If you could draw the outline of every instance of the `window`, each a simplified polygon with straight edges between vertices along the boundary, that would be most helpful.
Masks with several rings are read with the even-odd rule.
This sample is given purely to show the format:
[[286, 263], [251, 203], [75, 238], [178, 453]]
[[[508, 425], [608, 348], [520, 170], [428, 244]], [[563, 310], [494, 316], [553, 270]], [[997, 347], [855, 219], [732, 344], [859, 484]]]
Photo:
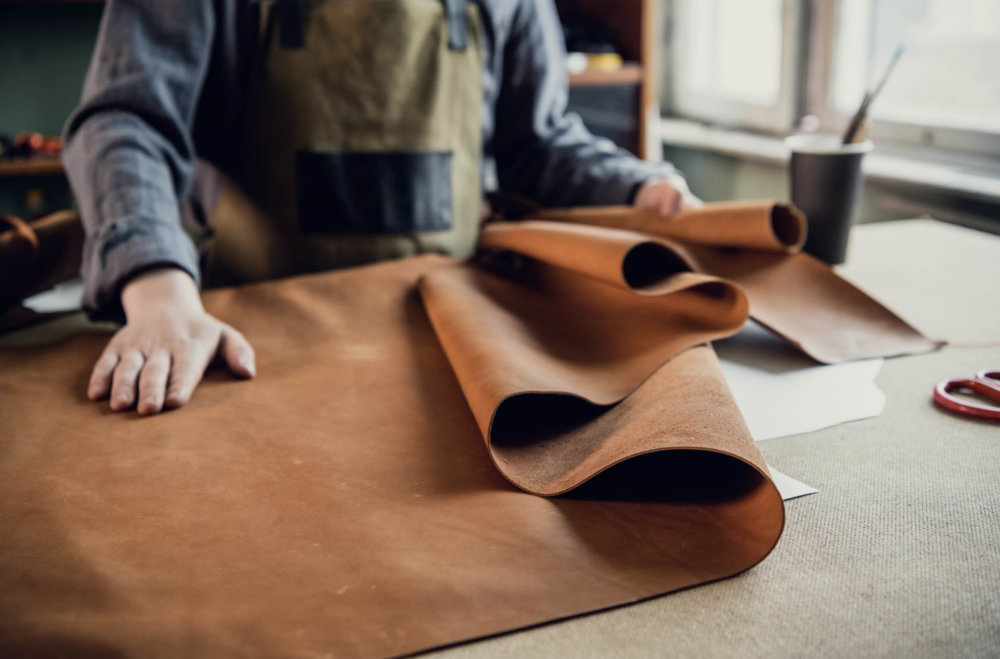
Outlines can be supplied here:
[[672, 42], [670, 50], [672, 107], [679, 114], [726, 124], [781, 131], [790, 128], [795, 118], [794, 96], [798, 45], [799, 2], [792, 0], [675, 0], [672, 4], [671, 25]]
[[671, 113], [704, 121], [786, 134], [806, 115], [818, 116], [824, 132], [840, 132], [857, 108], [866, 90], [880, 77], [897, 46], [903, 45], [906, 51], [871, 111], [874, 139], [940, 151], [966, 152], [997, 159], [1000, 151], [1000, 0], [776, 0], [671, 0], [666, 54], [669, 82], [663, 104]]

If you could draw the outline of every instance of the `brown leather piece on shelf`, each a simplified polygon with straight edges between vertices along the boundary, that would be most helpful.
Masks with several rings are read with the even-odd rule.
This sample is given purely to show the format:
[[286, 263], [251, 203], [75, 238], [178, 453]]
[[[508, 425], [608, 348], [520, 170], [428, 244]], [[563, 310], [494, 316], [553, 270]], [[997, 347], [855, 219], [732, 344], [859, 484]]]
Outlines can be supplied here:
[[29, 223], [9, 216], [0, 216], [0, 313], [27, 297], [79, 276], [83, 245], [83, 230], [78, 215], [71, 211], [61, 211]]
[[792, 253], [800, 251], [805, 242], [807, 233], [806, 217], [796, 207], [768, 200], [719, 202], [707, 204], [702, 208], [681, 210], [666, 221], [658, 212], [623, 206], [615, 207], [584, 207], [568, 209], [546, 209], [529, 214], [532, 219], [567, 222], [642, 232], [693, 244]]
[[834, 272], [830, 267], [805, 253], [796, 253], [805, 239], [805, 218], [796, 208], [768, 202], [747, 201], [706, 204], [703, 209], [691, 209], [669, 219], [630, 207], [548, 210], [532, 213], [529, 218], [639, 231], [648, 236], [670, 238], [673, 251], [682, 256], [695, 271], [728, 279], [742, 286], [750, 299], [750, 315], [816, 360], [825, 363], [930, 352], [943, 344], [926, 338], [896, 315]]
[[[152, 417], [116, 413], [84, 399], [87, 377], [109, 336], [84, 334], [52, 346], [0, 351], [0, 584], [0, 656], [152, 656], [381, 657], [405, 654], [609, 607], [727, 577], [747, 569], [767, 556], [781, 534], [785, 509], [707, 346], [684, 347], [729, 330], [734, 321], [701, 318], [699, 308], [739, 315], [726, 302], [739, 291], [726, 283], [693, 284], [653, 298], [531, 261], [504, 277], [435, 256], [206, 293], [206, 309], [244, 332], [257, 350], [259, 376], [243, 383], [211, 371], [188, 407]], [[498, 410], [489, 433], [500, 468], [538, 492], [583, 483], [562, 497], [536, 497], [504, 480], [483, 444], [480, 408], [508, 390], [519, 409]], [[501, 324], [480, 336], [450, 322], [458, 305], [467, 303], [467, 317], [482, 313]], [[492, 348], [508, 352], [482, 364], [462, 362]], [[424, 296], [443, 337], [439, 341], [420, 297]], [[536, 396], [518, 389], [525, 383], [550, 393]], [[482, 390], [482, 401], [462, 393]]]

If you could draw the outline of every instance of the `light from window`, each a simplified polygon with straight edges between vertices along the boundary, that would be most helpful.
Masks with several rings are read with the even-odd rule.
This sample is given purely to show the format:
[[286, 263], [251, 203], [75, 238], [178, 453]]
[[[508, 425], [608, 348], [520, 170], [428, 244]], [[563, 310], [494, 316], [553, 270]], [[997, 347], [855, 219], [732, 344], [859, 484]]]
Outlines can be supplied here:
[[782, 0], [681, 0], [683, 14], [686, 19], [680, 28], [687, 31], [685, 42], [688, 48], [684, 58], [685, 70], [680, 72], [691, 89], [703, 94], [725, 100], [761, 106], [771, 106], [777, 102], [781, 88], [782, 58]]
[[831, 92], [834, 106], [841, 114], [850, 115], [856, 110], [866, 89], [880, 76], [898, 45], [902, 44], [907, 49], [872, 110], [872, 117], [894, 122], [1000, 133], [1000, 0], [840, 0]]

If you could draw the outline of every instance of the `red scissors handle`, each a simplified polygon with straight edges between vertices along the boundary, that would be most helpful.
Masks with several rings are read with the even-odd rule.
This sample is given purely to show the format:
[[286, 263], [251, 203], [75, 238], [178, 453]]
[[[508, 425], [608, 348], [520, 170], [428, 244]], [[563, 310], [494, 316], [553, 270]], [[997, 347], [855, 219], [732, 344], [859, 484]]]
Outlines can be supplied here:
[[957, 413], [984, 419], [1000, 420], [1000, 406], [981, 404], [963, 400], [957, 398], [949, 393], [955, 390], [964, 390], [972, 392], [990, 400], [1000, 403], [1000, 369], [986, 369], [970, 379], [954, 379], [946, 380], [938, 384], [934, 392], [934, 400], [943, 407]]

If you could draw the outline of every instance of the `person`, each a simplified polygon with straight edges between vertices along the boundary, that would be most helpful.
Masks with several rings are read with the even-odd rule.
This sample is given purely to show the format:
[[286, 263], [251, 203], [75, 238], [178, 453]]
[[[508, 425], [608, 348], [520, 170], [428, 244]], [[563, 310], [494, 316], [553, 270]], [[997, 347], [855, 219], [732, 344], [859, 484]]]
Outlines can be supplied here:
[[[563, 35], [551, 0], [120, 0], [108, 0], [80, 104], [67, 122], [63, 157], [86, 231], [82, 270], [86, 309], [91, 318], [124, 322], [94, 366], [87, 393], [92, 401], [110, 397], [110, 409], [152, 414], [187, 404], [211, 361], [219, 357], [237, 377], [255, 377], [254, 349], [236, 329], [207, 314], [199, 298], [200, 284], [232, 284], [432, 252], [467, 257], [474, 249], [486, 186], [492, 185], [545, 206], [633, 204], [670, 216], [684, 204], [699, 204], [671, 164], [644, 162], [589, 133], [577, 116], [566, 112], [568, 90]], [[204, 244], [200, 255], [191, 236]]]

